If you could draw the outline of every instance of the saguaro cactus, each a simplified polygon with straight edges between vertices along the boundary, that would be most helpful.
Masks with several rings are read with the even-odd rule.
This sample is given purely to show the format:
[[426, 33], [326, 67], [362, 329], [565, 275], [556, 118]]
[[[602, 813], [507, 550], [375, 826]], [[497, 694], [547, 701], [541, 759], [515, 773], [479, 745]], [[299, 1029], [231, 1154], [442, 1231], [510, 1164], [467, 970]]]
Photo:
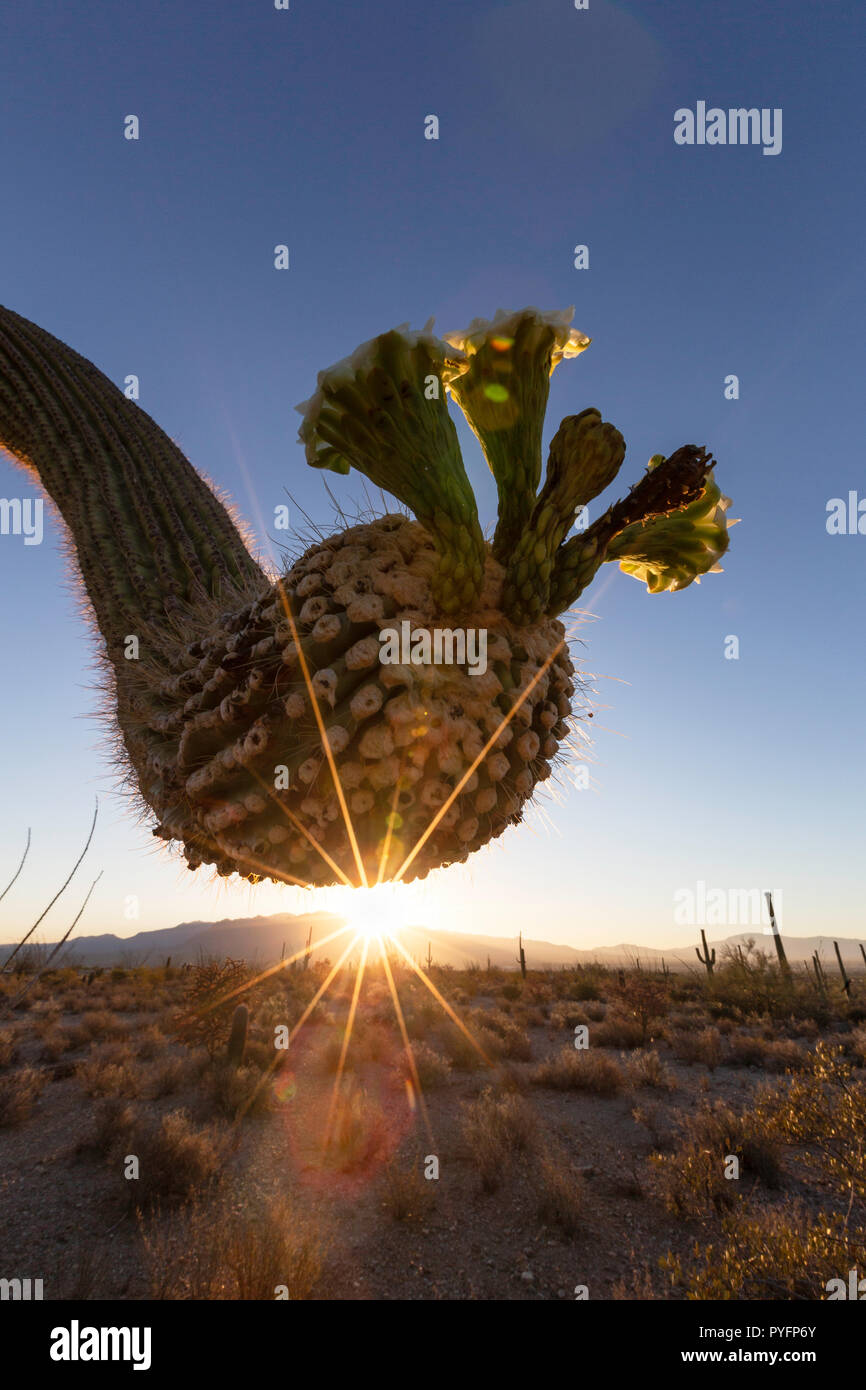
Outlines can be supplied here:
[[842, 981], [842, 987], [847, 997], [850, 998], [851, 990], [851, 981], [847, 974], [842, 958], [838, 942], [834, 941], [834, 948], [839, 968]]
[[698, 947], [695, 948], [697, 957], [705, 966], [708, 976], [713, 976], [714, 968], [716, 961], [716, 953], [715, 948], [709, 949], [704, 929], [702, 928], [700, 933], [703, 947], [703, 955]]
[[772, 895], [767, 890], [764, 895], [766, 902], [780, 969], [783, 976], [790, 978], [790, 968], [779, 931], [774, 910]]
[[820, 959], [817, 950], [812, 955], [812, 963], [817, 985], [820, 993], [825, 996], [827, 991], [826, 983], [826, 979]]
[[522, 977], [525, 981], [526, 975], [526, 959], [525, 952], [522, 941], [522, 931], [519, 935], [519, 953], [517, 958], [517, 962], [520, 967]]
[[249, 1018], [249, 1010], [247, 1005], [242, 1003], [236, 1007], [233, 1014], [230, 1034], [227, 1049], [227, 1060], [230, 1065], [236, 1068], [243, 1064], [246, 1049]]
[[[404, 328], [381, 334], [320, 375], [299, 431], [310, 465], [345, 473], [354, 468], [413, 510], [349, 528], [310, 548], [280, 576], [265, 572], [250, 552], [229, 509], [156, 424], [85, 359], [21, 316], [0, 307], [0, 444], [39, 477], [63, 517], [99, 628], [118, 726], [135, 785], [157, 821], [153, 834], [181, 845], [191, 868], [212, 863], [220, 874], [307, 884], [366, 883], [369, 877], [411, 879], [467, 856], [517, 822], [566, 738], [576, 680], [558, 615], [573, 604], [606, 560], [645, 581], [650, 592], [681, 589], [714, 568], [728, 545], [728, 504], [714, 481], [712, 456], [692, 444], [653, 458], [643, 479], [581, 534], [566, 540], [578, 507], [595, 498], [617, 473], [626, 450], [620, 433], [593, 409], [565, 419], [551, 444], [542, 488], [541, 437], [551, 374], [559, 362], [584, 351], [590, 340], [569, 328], [571, 313], [504, 313], [443, 340]], [[446, 399], [448, 393], [465, 413], [497, 481], [500, 514], [492, 545], [485, 543]], [[487, 672], [427, 657], [433, 633], [460, 627], [487, 631]], [[420, 644], [410, 664], [381, 664], [383, 633], [406, 624]]]

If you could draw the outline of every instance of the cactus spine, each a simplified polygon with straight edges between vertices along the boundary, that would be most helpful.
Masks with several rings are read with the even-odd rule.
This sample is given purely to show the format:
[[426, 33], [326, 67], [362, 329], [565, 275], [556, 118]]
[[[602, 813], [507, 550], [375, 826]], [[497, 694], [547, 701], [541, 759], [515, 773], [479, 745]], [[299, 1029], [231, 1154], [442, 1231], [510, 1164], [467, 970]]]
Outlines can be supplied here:
[[[579, 536], [565, 540], [577, 507], [611, 481], [623, 460], [623, 438], [592, 409], [568, 420], [554, 438], [541, 491], [541, 440], [551, 372], [590, 341], [569, 328], [570, 314], [520, 310], [440, 341], [428, 330], [383, 333], [319, 376], [318, 389], [302, 410], [301, 437], [310, 465], [346, 474], [353, 467], [411, 509], [417, 521], [398, 514], [353, 527], [314, 545], [279, 578], [262, 571], [223, 502], [158, 426], [90, 363], [28, 320], [0, 306], [0, 444], [37, 476], [63, 516], [99, 628], [120, 737], [143, 802], [156, 819], [153, 834], [182, 846], [189, 867], [307, 886], [417, 877], [467, 856], [518, 822], [538, 783], [547, 779], [568, 731], [574, 672], [559, 619], [608, 560], [645, 581], [650, 592], [685, 586], [714, 568], [728, 544], [729, 523], [708, 452], [692, 445], [653, 459], [645, 477]], [[492, 548], [484, 540], [445, 392], [461, 408], [487, 455], [499, 493], [499, 522]], [[424, 655], [443, 618], [488, 631], [489, 670], [478, 678], [448, 657]], [[407, 628], [421, 660], [380, 663], [385, 634]], [[445, 388], [430, 399], [431, 378]]]
[[700, 948], [695, 948], [696, 954], [699, 960], [705, 966], [708, 976], [712, 977], [716, 960], [716, 953], [715, 948], [709, 949], [706, 937], [705, 931], [702, 927], [701, 935], [703, 950], [703, 955]]

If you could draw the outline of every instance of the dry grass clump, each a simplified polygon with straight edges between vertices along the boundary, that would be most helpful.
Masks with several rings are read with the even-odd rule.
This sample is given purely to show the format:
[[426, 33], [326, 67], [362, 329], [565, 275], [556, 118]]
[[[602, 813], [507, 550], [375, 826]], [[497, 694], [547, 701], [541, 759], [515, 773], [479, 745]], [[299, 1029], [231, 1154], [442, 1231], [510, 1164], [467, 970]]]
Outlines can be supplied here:
[[593, 1049], [579, 1050], [572, 1047], [564, 1049], [553, 1058], [537, 1064], [531, 1072], [531, 1082], [536, 1085], [562, 1091], [585, 1091], [604, 1096], [612, 1096], [623, 1090], [627, 1083], [627, 1078], [621, 1066], [613, 1059]]
[[531, 1105], [520, 1095], [512, 1092], [497, 1099], [491, 1087], [486, 1087], [476, 1101], [464, 1105], [462, 1132], [472, 1160], [480, 1178], [482, 1190], [488, 1192], [496, 1191], [507, 1172], [513, 1154], [530, 1152], [536, 1145], [538, 1136], [538, 1117]]
[[628, 1060], [626, 1067], [626, 1073], [629, 1085], [636, 1088], [648, 1088], [668, 1092], [677, 1089], [677, 1081], [671, 1069], [664, 1064], [657, 1051], [650, 1049], [635, 1052]]
[[389, 1216], [396, 1222], [412, 1221], [419, 1222], [427, 1218], [435, 1203], [435, 1179], [425, 1179], [422, 1169], [424, 1160], [417, 1158], [410, 1169], [399, 1168], [393, 1160], [385, 1170], [385, 1191], [382, 1205]]
[[0, 1127], [11, 1127], [21, 1123], [29, 1118], [36, 1100], [45, 1086], [45, 1077], [38, 1069], [25, 1067], [0, 1076]]
[[603, 1021], [591, 1028], [590, 1035], [593, 1045], [599, 1047], [610, 1047], [620, 1049], [634, 1049], [644, 1046], [647, 1040], [646, 1029], [640, 1020], [615, 1006], [608, 1010]]
[[158, 1119], [138, 1120], [127, 1136], [128, 1154], [139, 1159], [139, 1178], [126, 1180], [131, 1202], [138, 1208], [151, 1207], [155, 1204], [180, 1202], [214, 1182], [221, 1173], [227, 1152], [227, 1138], [212, 1125], [196, 1126], [184, 1110], [176, 1109]]
[[82, 1017], [75, 1035], [81, 1042], [73, 1045], [80, 1045], [85, 1041], [116, 1039], [126, 1036], [130, 1030], [129, 1024], [117, 1017], [115, 1013], [107, 1009], [87, 1011]]
[[[413, 1057], [417, 1075], [422, 1091], [438, 1088], [447, 1084], [451, 1076], [451, 1066], [448, 1059], [425, 1043], [415, 1043], [412, 1048]], [[407, 1076], [411, 1077], [411, 1070], [408, 1065], [408, 1061], [404, 1058], [404, 1069]]]
[[272, 1107], [272, 1078], [257, 1067], [245, 1065], [236, 1068], [225, 1062], [214, 1063], [206, 1079], [209, 1097], [216, 1112], [232, 1121], [266, 1114]]
[[365, 1090], [351, 1079], [338, 1100], [328, 1141], [327, 1152], [330, 1161], [342, 1172], [357, 1171], [372, 1163], [382, 1151], [387, 1137], [385, 1119], [381, 1108], [371, 1100]]
[[129, 1151], [128, 1138], [140, 1120], [137, 1106], [120, 1096], [112, 1095], [99, 1100], [94, 1107], [91, 1127], [81, 1147], [94, 1149], [105, 1158], [115, 1159]]
[[712, 1072], [721, 1064], [723, 1056], [723, 1042], [721, 1033], [717, 1027], [706, 1027], [697, 1031], [679, 1030], [672, 1030], [667, 1034], [674, 1057], [686, 1065], [703, 1064]]
[[321, 1279], [329, 1241], [320, 1226], [308, 1213], [303, 1215], [287, 1197], [277, 1197], [254, 1209], [236, 1210], [225, 1192], [213, 1204], [194, 1199], [183, 1210], [167, 1219], [156, 1216], [141, 1228], [150, 1298], [178, 1300], [238, 1300], [247, 1301], [285, 1299], [301, 1301], [312, 1298]]
[[557, 1229], [565, 1236], [574, 1236], [580, 1229], [585, 1208], [586, 1192], [583, 1180], [574, 1170], [569, 1159], [561, 1152], [548, 1150], [540, 1156], [533, 1168], [531, 1178], [537, 1219], [546, 1225]]
[[[757, 1113], [739, 1113], [723, 1102], [705, 1103], [695, 1114], [681, 1116], [681, 1134], [671, 1153], [651, 1155], [650, 1162], [655, 1170], [657, 1190], [668, 1210], [680, 1218], [699, 1217], [723, 1211], [741, 1199], [743, 1178], [757, 1179], [770, 1189], [778, 1188], [783, 1180], [779, 1144]], [[732, 1156], [738, 1160], [739, 1176], [727, 1176], [735, 1170], [730, 1163]]]
[[0, 1032], [0, 1068], [5, 1068], [11, 1065], [17, 1058], [19, 1051], [18, 1042], [14, 1028], [2, 1028]]
[[808, 1065], [808, 1055], [791, 1039], [768, 1039], [741, 1033], [731, 1035], [728, 1040], [728, 1048], [725, 1064], [732, 1066], [753, 1066], [766, 1071], [777, 1072], [800, 1069]]

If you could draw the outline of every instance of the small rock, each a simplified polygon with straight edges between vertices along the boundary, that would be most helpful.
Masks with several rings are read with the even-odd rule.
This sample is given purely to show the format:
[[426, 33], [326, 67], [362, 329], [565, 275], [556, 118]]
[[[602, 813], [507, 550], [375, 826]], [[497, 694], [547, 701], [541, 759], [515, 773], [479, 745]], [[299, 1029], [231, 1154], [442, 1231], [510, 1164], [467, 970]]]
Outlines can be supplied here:
[[534, 1282], [534, 1275], [532, 1271], [528, 1269], [526, 1269], [521, 1272], [520, 1278], [525, 1282]]

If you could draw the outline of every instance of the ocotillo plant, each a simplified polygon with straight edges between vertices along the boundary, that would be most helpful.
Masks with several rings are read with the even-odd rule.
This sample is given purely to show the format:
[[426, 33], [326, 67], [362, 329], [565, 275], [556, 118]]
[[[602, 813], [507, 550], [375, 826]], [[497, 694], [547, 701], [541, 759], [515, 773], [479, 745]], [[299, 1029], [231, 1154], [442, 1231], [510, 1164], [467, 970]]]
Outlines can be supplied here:
[[771, 892], [766, 891], [764, 896], [766, 901], [778, 959], [780, 970], [783, 976], [790, 977], [790, 969], [776, 920]]
[[[502, 313], [443, 339], [403, 327], [376, 337], [318, 376], [317, 391], [301, 407], [301, 439], [310, 465], [343, 474], [353, 468], [414, 513], [385, 515], [314, 544], [279, 576], [265, 571], [248, 549], [230, 510], [157, 425], [90, 363], [28, 320], [0, 307], [0, 444], [37, 475], [63, 517], [104, 644], [105, 671], [132, 782], [157, 821], [153, 834], [181, 846], [191, 868], [211, 863], [220, 874], [311, 885], [417, 877], [467, 857], [519, 821], [538, 784], [548, 778], [568, 731], [576, 680], [559, 615], [574, 605], [604, 562], [615, 562], [654, 592], [680, 590], [719, 566], [731, 523], [707, 450], [690, 444], [651, 459], [644, 477], [582, 532], [567, 538], [578, 511], [611, 483], [625, 458], [624, 438], [595, 408], [565, 418], [552, 439], [542, 487], [542, 433], [552, 370], [590, 345], [587, 337], [570, 328], [571, 311]], [[491, 544], [485, 541], [447, 401], [463, 410], [498, 485], [498, 520]], [[463, 632], [486, 632], [488, 667], [483, 673], [454, 658], [456, 626]]]
[[519, 935], [519, 953], [517, 958], [517, 962], [520, 967], [522, 977], [525, 981], [526, 975], [526, 959], [525, 952], [522, 941], [522, 931]]
[[713, 976], [714, 968], [716, 961], [716, 953], [715, 948], [709, 949], [704, 929], [702, 928], [700, 933], [702, 941], [703, 955], [697, 946], [695, 950], [698, 958], [705, 966], [708, 976]]
[[838, 942], [834, 941], [834, 948], [839, 968], [842, 981], [842, 987], [847, 997], [850, 998], [851, 990], [851, 981], [847, 974], [842, 958]]

